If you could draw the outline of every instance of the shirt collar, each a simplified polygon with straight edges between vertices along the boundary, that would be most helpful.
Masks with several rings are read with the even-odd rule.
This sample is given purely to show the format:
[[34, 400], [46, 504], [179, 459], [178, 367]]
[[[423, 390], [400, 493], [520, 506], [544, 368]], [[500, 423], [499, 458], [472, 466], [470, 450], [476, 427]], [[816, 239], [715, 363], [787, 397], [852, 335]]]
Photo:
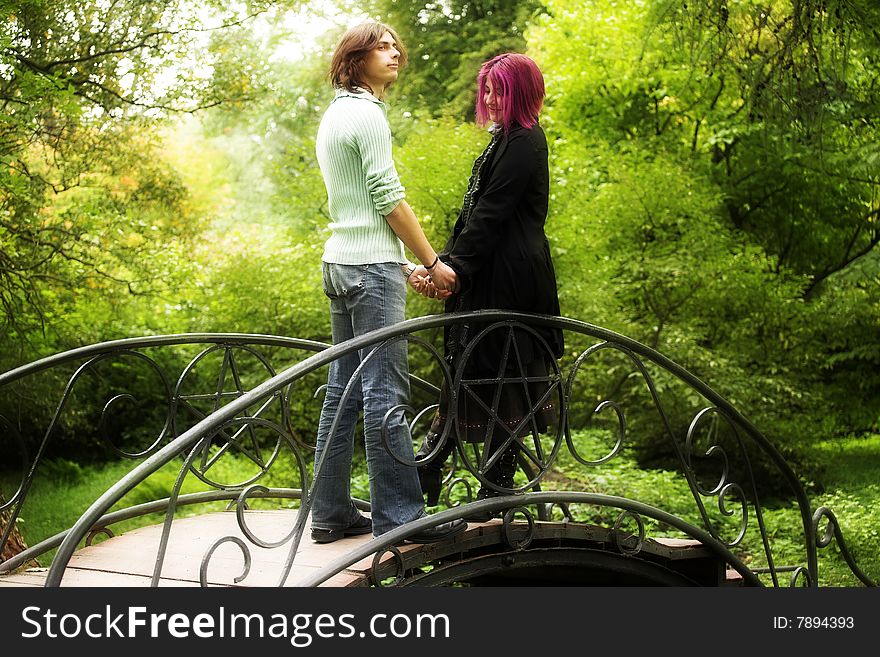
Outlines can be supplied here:
[[334, 99], [342, 97], [347, 97], [360, 98], [371, 101], [380, 105], [385, 106], [384, 102], [376, 97], [367, 90], [359, 87], [358, 86], [354, 92], [348, 90], [342, 87], [336, 89], [336, 94]]

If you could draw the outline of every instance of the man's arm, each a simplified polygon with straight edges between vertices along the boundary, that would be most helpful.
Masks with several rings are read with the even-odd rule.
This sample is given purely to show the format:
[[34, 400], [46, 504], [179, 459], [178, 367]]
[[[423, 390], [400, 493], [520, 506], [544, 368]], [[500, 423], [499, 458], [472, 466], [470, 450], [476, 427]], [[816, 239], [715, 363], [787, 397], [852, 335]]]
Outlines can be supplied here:
[[450, 267], [438, 259], [437, 253], [431, 246], [423, 230], [411, 208], [405, 200], [401, 200], [385, 218], [389, 225], [398, 237], [404, 244], [428, 270], [436, 287], [442, 290], [454, 290], [456, 286], [456, 275]]
[[349, 126], [360, 151], [364, 178], [376, 209], [386, 220], [397, 236], [430, 272], [432, 279], [439, 289], [455, 289], [456, 275], [449, 266], [439, 261], [437, 254], [428, 241], [414, 213], [404, 198], [404, 190], [399, 180], [392, 157], [390, 129], [382, 111], [377, 106], [367, 105], [366, 111], [351, 114]]

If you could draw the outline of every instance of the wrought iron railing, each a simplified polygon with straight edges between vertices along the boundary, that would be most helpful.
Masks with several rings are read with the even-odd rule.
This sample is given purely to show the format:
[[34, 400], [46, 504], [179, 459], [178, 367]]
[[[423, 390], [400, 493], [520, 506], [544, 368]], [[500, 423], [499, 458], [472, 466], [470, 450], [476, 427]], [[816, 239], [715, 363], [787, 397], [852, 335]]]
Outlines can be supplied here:
[[[237, 580], [246, 580], [253, 546], [286, 551], [277, 584], [317, 585], [372, 553], [377, 567], [381, 556], [391, 551], [394, 583], [407, 583], [408, 564], [395, 546], [416, 532], [449, 520], [484, 512], [500, 513], [507, 549], [523, 552], [539, 533], [534, 520], [559, 520], [575, 526], [600, 516], [614, 518], [609, 536], [621, 554], [635, 556], [649, 539], [646, 525], [700, 542], [750, 585], [819, 585], [817, 550], [835, 541], [852, 572], [865, 586], [875, 584], [853, 561], [833, 513], [824, 506], [814, 510], [800, 481], [773, 444], [727, 401], [691, 373], [649, 347], [611, 331], [578, 320], [498, 311], [420, 317], [333, 346], [276, 336], [196, 334], [120, 340], [66, 352], [0, 375], [0, 400], [41, 372], [75, 366], [32, 458], [12, 419], [0, 417], [7, 441], [6, 454], [20, 451], [21, 484], [1, 508], [12, 517], [0, 539], [1, 548], [21, 511], [77, 385], [103, 364], [137, 363], [158, 382], [159, 401], [151, 405], [159, 433], [134, 448], [113, 416], [136, 400], [122, 388], [112, 387], [95, 426], [113, 454], [140, 462], [96, 500], [71, 527], [0, 564], [0, 573], [12, 571], [43, 552], [58, 548], [45, 583], [57, 587], [76, 548], [119, 521], [164, 510], [165, 520], [151, 582], [160, 583], [170, 531], [179, 507], [223, 500], [234, 503], [242, 535], [221, 537], [203, 554], [199, 572], [204, 586], [213, 554], [222, 544], [233, 543], [242, 553], [246, 568]], [[440, 441], [455, 441], [455, 458], [445, 481], [447, 509], [418, 519], [365, 543], [302, 581], [288, 582], [312, 501], [310, 425], [302, 416], [316, 413], [315, 399], [323, 369], [335, 359], [358, 350], [381, 350], [398, 341], [406, 341], [417, 377], [411, 379], [426, 403], [393, 411], [408, 415], [415, 440], [436, 405], [440, 382], [449, 393], [449, 416]], [[642, 501], [591, 491], [545, 490], [561, 456], [597, 473], [632, 440], [624, 401], [590, 391], [600, 357], [618, 355], [628, 366], [627, 375], [617, 380], [616, 396], [636, 381], [648, 398], [638, 408], [636, 426], [664, 440], [693, 499], [695, 508], [689, 519]], [[498, 396], [477, 395], [475, 388], [521, 384], [530, 407], [515, 427], [495, 424], [505, 446], [516, 448], [521, 473], [509, 488], [486, 478], [499, 453], [498, 440], [468, 441], [456, 417], [459, 399], [468, 398], [496, 419]], [[802, 551], [793, 563], [778, 564], [765, 524], [763, 499], [753, 465], [772, 468], [795, 502], [802, 530]], [[464, 356], [465, 362], [481, 339], [491, 338], [504, 346], [497, 377], [467, 379], [461, 366], [454, 372], [435, 347], [439, 330], [462, 322], [483, 328]], [[550, 353], [539, 332], [549, 329], [565, 330], [570, 356], [551, 363], [550, 372], [537, 376], [520, 369], [515, 333], [529, 333]], [[245, 510], [255, 498], [299, 500], [295, 525], [279, 540], [260, 538], [248, 525]], [[177, 457], [183, 459], [169, 497], [112, 511], [130, 492]], [[657, 385], [658, 375], [685, 387], [696, 403], [684, 425], [671, 418]], [[610, 416], [613, 436], [605, 453], [587, 456], [581, 438], [587, 428]], [[229, 453], [251, 464], [251, 473], [235, 482], [220, 480], [219, 465]], [[181, 359], [154, 357], [153, 350], [198, 345], [200, 350]], [[271, 487], [264, 485], [282, 460], [292, 486]], [[555, 425], [539, 428], [535, 416], [550, 404], [558, 409]], [[184, 480], [192, 474], [213, 491], [183, 494]], [[500, 496], [475, 501], [472, 482], [496, 490]], [[442, 581], [440, 568], [432, 575], [409, 575], [410, 583]], [[218, 359], [210, 377], [197, 373], [211, 359]], [[215, 384], [210, 391], [190, 387], [210, 380]], [[355, 394], [358, 371], [343, 395]], [[536, 382], [540, 391], [533, 400], [527, 390]], [[742, 559], [745, 553], [761, 565], [751, 567]], [[414, 467], [419, 462], [395, 456]], [[578, 509], [594, 509], [582, 517]], [[242, 359], [256, 367], [242, 368]]]

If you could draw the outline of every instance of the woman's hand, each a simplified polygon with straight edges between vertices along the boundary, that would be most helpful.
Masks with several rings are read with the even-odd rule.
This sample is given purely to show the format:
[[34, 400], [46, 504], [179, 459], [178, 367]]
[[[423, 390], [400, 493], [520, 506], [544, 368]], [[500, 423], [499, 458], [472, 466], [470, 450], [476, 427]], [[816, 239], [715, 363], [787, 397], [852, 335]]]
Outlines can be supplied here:
[[438, 259], [433, 267], [429, 270], [430, 278], [433, 284], [438, 290], [447, 291], [451, 293], [455, 291], [458, 284], [458, 278], [456, 272], [444, 262]]

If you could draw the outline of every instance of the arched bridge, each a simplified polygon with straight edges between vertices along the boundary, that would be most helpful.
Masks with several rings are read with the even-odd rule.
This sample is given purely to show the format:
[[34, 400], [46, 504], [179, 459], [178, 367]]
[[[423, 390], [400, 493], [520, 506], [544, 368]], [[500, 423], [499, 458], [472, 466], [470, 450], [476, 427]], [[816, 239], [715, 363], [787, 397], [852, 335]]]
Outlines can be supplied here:
[[[9, 547], [18, 518], [27, 518], [30, 504], [51, 504], [36, 494], [53, 450], [80, 439], [134, 465], [82, 512], [72, 525], [0, 563], [0, 585], [160, 586], [365, 586], [531, 584], [819, 586], [817, 551], [835, 542], [855, 577], [864, 585], [876, 585], [852, 559], [832, 510], [813, 507], [799, 479], [774, 446], [746, 417], [696, 376], [649, 347], [606, 329], [572, 319], [494, 311], [420, 317], [335, 345], [277, 336], [233, 334], [189, 334], [118, 340], [72, 350], [0, 374], [0, 434], [4, 441], [4, 480], [18, 482], [1, 502], [0, 547]], [[372, 355], [402, 340], [408, 345], [412, 388], [412, 405], [393, 410], [407, 419], [417, 448], [436, 407], [441, 384], [448, 392], [450, 413], [440, 440], [456, 446], [445, 476], [443, 502], [437, 511], [376, 538], [362, 535], [319, 546], [309, 539], [315, 428], [328, 364], [352, 352]], [[687, 510], [658, 494], [648, 501], [603, 492], [603, 484], [621, 477], [613, 470], [627, 445], [662, 445], [690, 502]], [[502, 345], [497, 376], [474, 380], [451, 368], [437, 349], [444, 327], [466, 323], [478, 337]], [[517, 474], [509, 486], [486, 478], [492, 465], [491, 430], [483, 442], [469, 438], [457, 415], [458, 401], [475, 399], [517, 455]], [[516, 334], [529, 333], [538, 338], [548, 328], [564, 330], [567, 354], [545, 374], [536, 375], [520, 365]], [[793, 500], [792, 519], [803, 537], [798, 554], [780, 563], [765, 524], [765, 498]], [[529, 407], [517, 427], [500, 427], [496, 396], [473, 392], [503, 385], [522, 385]], [[476, 515], [495, 516], [448, 540], [424, 545], [408, 543], [407, 537], [440, 523]], [[551, 405], [560, 411], [547, 427], [536, 416]], [[57, 550], [49, 568], [28, 567], [51, 550]], [[21, 398], [47, 413], [20, 416]], [[482, 484], [498, 495], [475, 500], [474, 490]], [[356, 394], [358, 370], [344, 395]], [[394, 457], [414, 467], [419, 463], [406, 455]], [[775, 483], [772, 492], [761, 491], [767, 481]], [[357, 501], [368, 514], [369, 501]]]

